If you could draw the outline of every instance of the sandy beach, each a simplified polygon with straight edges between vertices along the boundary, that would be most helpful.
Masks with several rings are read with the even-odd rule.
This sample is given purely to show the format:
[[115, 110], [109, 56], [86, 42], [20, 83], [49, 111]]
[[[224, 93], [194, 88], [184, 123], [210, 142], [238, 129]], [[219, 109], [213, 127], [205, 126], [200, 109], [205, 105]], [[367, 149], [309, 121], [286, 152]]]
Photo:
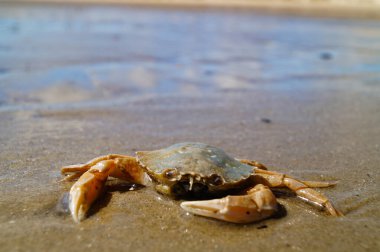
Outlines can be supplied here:
[[[309, 16], [277, 15], [258, 11], [134, 7], [119, 5], [69, 5], [13, 4], [0, 3], [0, 228], [0, 251], [236, 251], [378, 251], [380, 247], [379, 177], [380, 147], [380, 21], [376, 19], [341, 18]], [[180, 201], [162, 196], [149, 187], [134, 187], [120, 181], [110, 181], [106, 195], [95, 204], [88, 219], [79, 224], [74, 223], [60, 202], [73, 183], [61, 181], [60, 166], [88, 161], [96, 156], [112, 153], [133, 155], [136, 150], [152, 150], [185, 141], [200, 141], [220, 147], [233, 156], [258, 160], [274, 170], [307, 180], [340, 181], [335, 187], [321, 189], [346, 215], [341, 218], [333, 218], [296, 198], [283, 196], [278, 199], [287, 211], [285, 216], [247, 225], [237, 225], [189, 215], [180, 208]]]

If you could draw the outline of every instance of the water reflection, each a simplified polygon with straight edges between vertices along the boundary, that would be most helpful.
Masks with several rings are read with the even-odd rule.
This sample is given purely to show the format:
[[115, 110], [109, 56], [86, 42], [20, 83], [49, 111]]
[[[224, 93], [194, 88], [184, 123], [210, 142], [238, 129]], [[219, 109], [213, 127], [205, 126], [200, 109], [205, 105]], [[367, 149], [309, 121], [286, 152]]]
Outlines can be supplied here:
[[[56, 8], [52, 6], [4, 6], [0, 10], [0, 106], [16, 104], [72, 103], [92, 100], [105, 101], [119, 97], [126, 99], [143, 94], [157, 95], [170, 93], [180, 95], [203, 94], [228, 90], [240, 90], [253, 89], [271, 82], [272, 88], [283, 87], [290, 90], [293, 85], [300, 85], [300, 81], [309, 85], [310, 81], [344, 77], [348, 75], [364, 78], [371, 73], [371, 80], [379, 78], [380, 63], [380, 26], [378, 21], [359, 21], [267, 16], [251, 13], [201, 11], [155, 10], [120, 7], [91, 6]], [[329, 54], [328, 58], [321, 56]]]

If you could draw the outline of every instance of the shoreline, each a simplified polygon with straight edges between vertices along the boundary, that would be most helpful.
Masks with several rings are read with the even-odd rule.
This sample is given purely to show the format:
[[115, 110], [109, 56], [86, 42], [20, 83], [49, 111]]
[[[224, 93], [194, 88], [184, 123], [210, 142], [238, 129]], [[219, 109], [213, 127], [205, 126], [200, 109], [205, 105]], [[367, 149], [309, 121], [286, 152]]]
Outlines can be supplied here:
[[69, 0], [65, 1], [59, 0], [30, 0], [2, 1], [0, 0], [0, 4], [8, 4], [12, 5], [23, 4], [39, 5], [37, 4], [60, 5], [103, 5], [107, 6], [118, 5], [130, 7], [147, 8], [185, 9], [213, 10], [236, 11], [259, 11], [264, 13], [284, 15], [306, 16], [326, 18], [343, 18], [366, 19], [380, 19], [380, 1], [374, 1], [371, 3], [361, 3], [354, 1], [343, 3], [334, 1], [324, 2], [312, 2], [301, 0], [289, 1], [271, 1], [271, 2], [260, 0], [249, 1], [249, 0], [230, 1], [210, 0], [206, 1], [184, 0], [162, 0], [158, 1], [152, 0], [112, 0], [105, 2], [101, 0]]

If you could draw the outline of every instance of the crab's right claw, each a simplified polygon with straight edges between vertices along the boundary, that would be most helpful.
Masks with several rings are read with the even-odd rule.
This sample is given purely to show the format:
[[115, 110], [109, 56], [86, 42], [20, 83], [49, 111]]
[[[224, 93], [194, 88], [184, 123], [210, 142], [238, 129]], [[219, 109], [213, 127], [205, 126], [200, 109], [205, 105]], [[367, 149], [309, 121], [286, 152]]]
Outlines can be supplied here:
[[62, 174], [68, 174], [73, 173], [69, 177], [69, 179], [80, 177], [72, 187], [69, 194], [69, 206], [72, 217], [77, 222], [79, 222], [86, 218], [86, 215], [93, 202], [99, 197], [104, 190], [106, 181], [109, 176], [125, 180], [133, 183], [142, 184], [146, 184], [147, 180], [144, 172], [141, 168], [135, 157], [114, 154], [98, 157], [84, 164], [66, 166], [62, 168]]
[[248, 223], [258, 221], [272, 216], [278, 209], [277, 202], [275, 197], [269, 188], [260, 184], [254, 187], [253, 189], [249, 190], [247, 195], [239, 196], [229, 196], [219, 199], [200, 201], [189, 201], [181, 203], [181, 207], [188, 212], [198, 215], [235, 223]]

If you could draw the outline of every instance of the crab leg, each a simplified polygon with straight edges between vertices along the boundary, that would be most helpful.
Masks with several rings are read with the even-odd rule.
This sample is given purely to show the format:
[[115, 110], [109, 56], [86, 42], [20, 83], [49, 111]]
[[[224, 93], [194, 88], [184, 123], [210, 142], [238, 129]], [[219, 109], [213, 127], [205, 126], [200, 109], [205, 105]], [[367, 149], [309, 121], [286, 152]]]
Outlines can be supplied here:
[[86, 164], [82, 165], [66, 167], [62, 168], [63, 173], [74, 172], [81, 174], [78, 180], [72, 187], [69, 194], [69, 206], [73, 219], [77, 222], [79, 222], [85, 218], [87, 212], [92, 204], [101, 194], [104, 188], [106, 180], [110, 176], [127, 180], [135, 183], [144, 184], [144, 174], [145, 174], [134, 157], [122, 156], [114, 156], [110, 155], [98, 158], [91, 161]]
[[[326, 187], [332, 186], [337, 184], [337, 182], [333, 182], [317, 181], [306, 181], [302, 180], [301, 182], [305, 184], [309, 187], [317, 188]], [[242, 159], [236, 159], [242, 163], [255, 167], [261, 170], [268, 170], [266, 166], [259, 162], [254, 160]], [[270, 172], [269, 172], [269, 173], [273, 174]]]
[[255, 173], [266, 180], [268, 187], [286, 187], [293, 191], [300, 197], [311, 203], [316, 205], [321, 206], [327, 210], [332, 216], [343, 216], [343, 213], [342, 213], [334, 207], [332, 203], [327, 197], [311, 188], [309, 187], [325, 187], [337, 184], [334, 182], [329, 182], [307, 181], [301, 181], [281, 173], [258, 169], [255, 169]]
[[64, 181], [70, 181], [76, 178], [80, 177], [81, 173], [82, 174], [101, 161], [108, 160], [116, 159], [117, 158], [121, 159], [126, 158], [126, 159], [133, 158], [128, 156], [116, 154], [108, 154], [110, 155], [100, 156], [95, 158], [83, 164], [76, 164], [62, 167], [61, 169], [61, 173], [67, 175], [63, 180]]
[[277, 210], [277, 202], [275, 197], [269, 188], [261, 184], [258, 184], [247, 192], [247, 195], [237, 196], [228, 196], [220, 199], [197, 201], [189, 201], [181, 203], [182, 208], [187, 211], [194, 214], [208, 217], [235, 223], [247, 223], [261, 220], [272, 216]]
[[255, 167], [256, 167], [263, 170], [267, 170], [266, 166], [259, 162], [254, 160], [242, 159], [236, 159], [242, 163]]

